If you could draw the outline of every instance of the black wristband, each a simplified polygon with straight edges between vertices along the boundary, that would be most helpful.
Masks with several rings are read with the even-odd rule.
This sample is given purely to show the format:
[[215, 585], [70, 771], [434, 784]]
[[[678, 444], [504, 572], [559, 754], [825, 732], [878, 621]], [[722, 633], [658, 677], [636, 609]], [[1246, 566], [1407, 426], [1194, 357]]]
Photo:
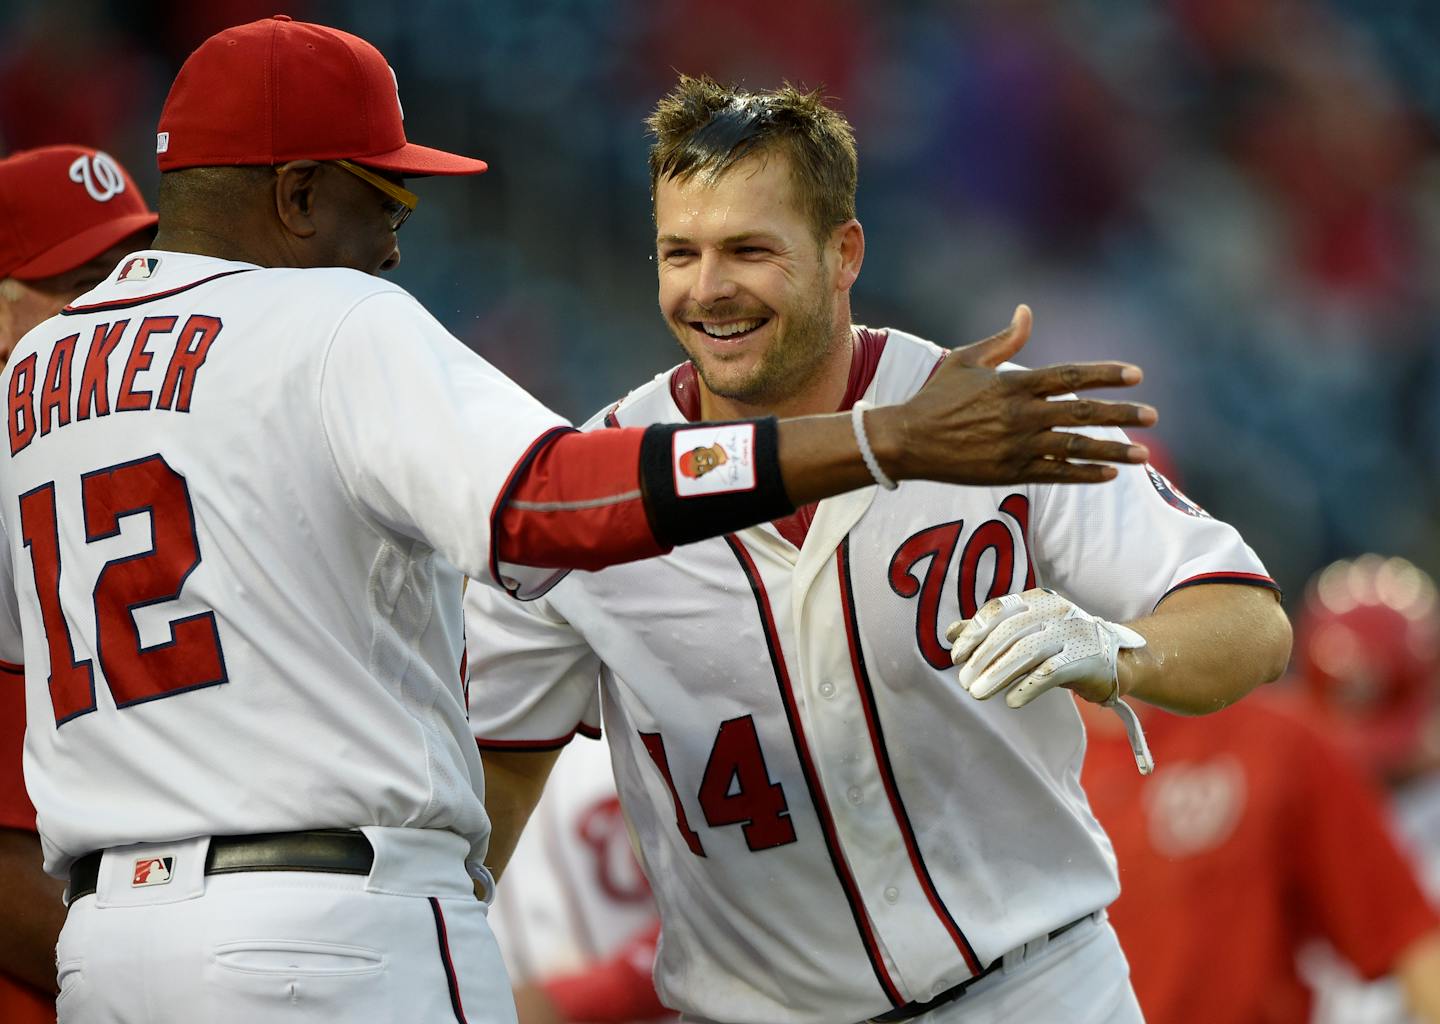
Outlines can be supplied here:
[[795, 509], [784, 489], [778, 454], [778, 421], [772, 417], [764, 419], [702, 424], [658, 424], [648, 427], [642, 440], [640, 476], [644, 503], [652, 531], [659, 542], [668, 547], [713, 537], [791, 514]]

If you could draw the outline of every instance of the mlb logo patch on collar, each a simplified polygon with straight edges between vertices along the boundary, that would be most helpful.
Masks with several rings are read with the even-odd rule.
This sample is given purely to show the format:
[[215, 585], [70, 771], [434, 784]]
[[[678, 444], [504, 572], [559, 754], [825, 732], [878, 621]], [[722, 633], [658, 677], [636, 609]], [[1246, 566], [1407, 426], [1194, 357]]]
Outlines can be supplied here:
[[174, 857], [153, 857], [138, 859], [135, 863], [132, 878], [132, 887], [141, 887], [159, 885], [169, 883], [172, 878]]
[[117, 279], [119, 281], [132, 281], [149, 279], [156, 271], [161, 261], [157, 258], [136, 257], [126, 262]]

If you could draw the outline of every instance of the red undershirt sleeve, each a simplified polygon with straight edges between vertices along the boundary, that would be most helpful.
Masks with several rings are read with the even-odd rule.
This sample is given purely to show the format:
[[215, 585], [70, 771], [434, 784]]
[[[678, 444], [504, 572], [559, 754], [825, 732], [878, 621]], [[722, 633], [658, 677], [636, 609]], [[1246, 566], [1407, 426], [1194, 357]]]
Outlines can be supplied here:
[[521, 461], [499, 499], [494, 533], [499, 562], [543, 568], [574, 568], [590, 570], [658, 555], [670, 550], [657, 540], [647, 517], [640, 479], [640, 447], [645, 431], [641, 427], [587, 432], [564, 431], [547, 435]]

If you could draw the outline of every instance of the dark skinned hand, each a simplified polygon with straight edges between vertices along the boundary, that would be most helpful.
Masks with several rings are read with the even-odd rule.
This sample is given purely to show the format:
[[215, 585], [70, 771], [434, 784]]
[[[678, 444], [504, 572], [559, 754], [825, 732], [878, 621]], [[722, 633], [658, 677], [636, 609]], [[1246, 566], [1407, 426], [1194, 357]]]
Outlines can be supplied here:
[[1096, 483], [1115, 477], [1116, 468], [1092, 463], [1144, 463], [1149, 454], [1143, 446], [1098, 439], [1060, 429], [1072, 427], [1151, 427], [1158, 413], [1150, 405], [1080, 397], [1054, 398], [1091, 389], [1133, 386], [1143, 378], [1138, 366], [1114, 362], [1060, 364], [1032, 370], [998, 370], [1021, 350], [1031, 334], [1032, 316], [1028, 306], [1020, 305], [1010, 325], [990, 338], [953, 350], [919, 393], [903, 405], [874, 408], [866, 413], [867, 431], [882, 467], [894, 479], [927, 479], [974, 485], [1045, 482], [1060, 483]]

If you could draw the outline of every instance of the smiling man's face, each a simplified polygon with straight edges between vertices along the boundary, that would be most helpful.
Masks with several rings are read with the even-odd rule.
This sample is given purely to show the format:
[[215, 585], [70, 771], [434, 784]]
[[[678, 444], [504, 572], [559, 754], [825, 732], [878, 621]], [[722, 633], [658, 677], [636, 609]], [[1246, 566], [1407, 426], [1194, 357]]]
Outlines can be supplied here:
[[788, 155], [771, 150], [740, 161], [715, 181], [701, 173], [684, 181], [660, 180], [655, 191], [659, 303], [669, 327], [697, 369], [704, 386], [714, 394], [750, 406], [771, 406], [803, 391], [836, 343], [848, 338], [848, 317], [838, 297], [833, 246], [817, 241], [812, 224], [793, 187]]

